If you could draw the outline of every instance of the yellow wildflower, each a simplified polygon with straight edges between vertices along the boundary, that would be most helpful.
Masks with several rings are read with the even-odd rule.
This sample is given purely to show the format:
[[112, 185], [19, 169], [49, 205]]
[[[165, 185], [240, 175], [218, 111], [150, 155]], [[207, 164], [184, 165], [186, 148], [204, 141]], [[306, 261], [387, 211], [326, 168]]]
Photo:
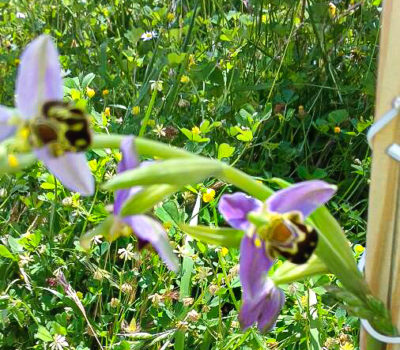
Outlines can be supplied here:
[[157, 124], [156, 123], [154, 119], [150, 119], [147, 121], [147, 125], [151, 127], [153, 127]]
[[89, 87], [87, 87], [86, 90], [87, 96], [90, 98], [94, 97], [95, 93], [95, 90]]
[[79, 100], [81, 96], [81, 94], [79, 90], [75, 89], [71, 89], [70, 94], [71, 94], [71, 98], [74, 100]]
[[167, 18], [168, 22], [173, 22], [175, 18], [175, 17], [174, 13], [170, 12], [167, 14]]
[[354, 346], [351, 343], [347, 342], [345, 343], [344, 344], [340, 346], [340, 350], [354, 350]]
[[132, 114], [134, 115], [138, 115], [140, 112], [140, 107], [138, 106], [134, 106], [132, 109]]
[[334, 133], [339, 134], [341, 132], [341, 128], [338, 126], [337, 125], [334, 129]]
[[267, 23], [267, 18], [266, 14], [263, 14], [262, 17], [262, 23], [265, 24]]
[[104, 96], [107, 96], [109, 94], [109, 90], [108, 89], [104, 89], [102, 92], [103, 97]]
[[359, 254], [364, 252], [365, 248], [361, 245], [360, 244], [356, 244], [354, 247], [354, 251], [357, 253], [359, 253]]
[[194, 65], [196, 64], [195, 59], [195, 58], [194, 54], [190, 54], [189, 57], [189, 68], [190, 68]]
[[221, 254], [224, 258], [229, 252], [228, 248], [224, 247], [222, 247], [221, 250]]
[[8, 157], [8, 162], [9, 166], [14, 168], [18, 166], [19, 164], [19, 162], [17, 158], [14, 154], [9, 154]]
[[336, 7], [331, 1], [328, 6], [329, 6], [329, 13], [332, 18], [335, 17], [336, 13]]
[[111, 113], [110, 108], [108, 107], [106, 107], [104, 112], [105, 116], [110, 117]]
[[163, 226], [168, 232], [172, 226], [172, 223], [169, 221], [163, 223]]
[[77, 290], [76, 295], [81, 301], [83, 298], [83, 296], [82, 292], [78, 291]]
[[184, 84], [188, 83], [190, 80], [190, 78], [186, 75], [182, 75], [180, 79], [180, 82]]
[[200, 127], [194, 126], [191, 131], [192, 131], [192, 134], [197, 135], [199, 135], [201, 132], [199, 128]]
[[306, 308], [308, 305], [308, 295], [303, 295], [302, 297], [301, 295], [300, 302], [301, 306], [304, 308]]
[[215, 190], [211, 188], [208, 188], [203, 194], [202, 198], [204, 202], [208, 203], [208, 202], [212, 201], [215, 197]]

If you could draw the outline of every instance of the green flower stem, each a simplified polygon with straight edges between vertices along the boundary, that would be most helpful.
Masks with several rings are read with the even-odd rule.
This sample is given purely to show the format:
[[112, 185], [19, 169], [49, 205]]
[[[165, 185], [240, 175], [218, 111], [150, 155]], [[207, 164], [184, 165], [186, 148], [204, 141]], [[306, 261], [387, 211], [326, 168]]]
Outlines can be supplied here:
[[109, 134], [94, 134], [91, 146], [91, 148], [95, 149], [112, 148], [119, 148], [122, 140], [127, 135]]
[[15, 156], [17, 160], [17, 164], [16, 166], [12, 166], [9, 164], [9, 160], [7, 155], [1, 157], [0, 162], [0, 175], [8, 173], [14, 173], [19, 171], [33, 164], [36, 160], [37, 159], [35, 155], [31, 153], [20, 153], [22, 154], [15, 155]]
[[[165, 159], [173, 158], [194, 157], [201, 158], [197, 156], [182, 149], [178, 148], [159, 142], [140, 137], [135, 137], [135, 143], [136, 151], [141, 155], [145, 155]], [[109, 148], [119, 148], [121, 142], [123, 138], [127, 137], [127, 135], [107, 134], [95, 134], [93, 138], [92, 144], [92, 148], [96, 149]]]
[[225, 166], [222, 176], [220, 176], [224, 181], [228, 182], [245, 191], [254, 197], [262, 201], [266, 200], [269, 197], [275, 192], [268, 187], [257, 181], [252, 177], [237, 169], [229, 166]]

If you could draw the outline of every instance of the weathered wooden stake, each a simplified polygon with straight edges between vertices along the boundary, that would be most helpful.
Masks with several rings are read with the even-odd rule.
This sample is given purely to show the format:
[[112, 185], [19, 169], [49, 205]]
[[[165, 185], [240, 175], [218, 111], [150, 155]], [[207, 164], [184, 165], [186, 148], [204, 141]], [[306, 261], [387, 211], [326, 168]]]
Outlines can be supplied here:
[[[372, 169], [369, 200], [366, 267], [366, 279], [374, 295], [385, 302], [386, 306], [391, 310], [393, 322], [400, 330], [400, 192], [400, 163], [386, 155], [386, 149], [393, 143], [400, 143], [400, 115], [376, 135], [373, 141]], [[392, 102], [395, 97], [400, 95], [400, 0], [384, 0], [380, 38], [379, 60], [376, 102], [375, 120], [381, 118], [383, 114], [392, 108]], [[371, 349], [400, 350], [400, 345], [388, 345], [384, 344], [378, 345], [364, 330], [361, 335], [361, 350]]]

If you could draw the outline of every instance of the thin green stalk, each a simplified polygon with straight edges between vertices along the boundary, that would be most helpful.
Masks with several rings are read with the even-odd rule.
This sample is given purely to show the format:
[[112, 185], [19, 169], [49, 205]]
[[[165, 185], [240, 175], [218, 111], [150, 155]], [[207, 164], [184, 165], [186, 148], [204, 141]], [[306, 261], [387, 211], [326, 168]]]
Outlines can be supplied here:
[[236, 310], [239, 311], [239, 302], [237, 301], [230, 284], [228, 276], [226, 271], [225, 260], [222, 255], [220, 251], [218, 252], [218, 256], [220, 264], [225, 280], [225, 282], [227, 286], [229, 294], [234, 305]]
[[142, 124], [139, 133], [139, 137], [143, 136], [146, 130], [147, 123], [151, 114], [155, 101], [158, 91], [156, 86], [154, 88], [150, 102], [145, 114], [144, 118], [142, 120]]

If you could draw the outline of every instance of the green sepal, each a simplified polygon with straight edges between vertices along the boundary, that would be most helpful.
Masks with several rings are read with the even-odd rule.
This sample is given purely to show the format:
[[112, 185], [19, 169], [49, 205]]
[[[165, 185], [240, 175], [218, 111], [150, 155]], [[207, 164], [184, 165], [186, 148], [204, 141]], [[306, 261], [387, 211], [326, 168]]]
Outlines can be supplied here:
[[137, 168], [133, 170], [128, 170], [114, 177], [103, 186], [107, 190], [116, 190], [139, 185], [168, 184], [182, 186], [199, 182], [208, 177], [213, 176], [218, 176], [221, 172], [223, 168], [223, 164], [217, 161], [207, 159], [195, 158], [191, 159], [174, 159], [157, 162], [145, 167]]
[[299, 265], [286, 261], [280, 266], [275, 270], [271, 277], [276, 285], [292, 283], [293, 282], [315, 275], [328, 273], [330, 271], [328, 269], [322, 260], [314, 254], [313, 254], [309, 260], [304, 264]]
[[244, 234], [243, 231], [230, 228], [218, 228], [199, 225], [195, 226], [191, 226], [186, 224], [180, 224], [179, 226], [181, 230], [195, 238], [203, 242], [220, 246], [224, 246], [228, 248], [239, 248], [241, 240]]
[[121, 209], [120, 214], [122, 216], [134, 215], [141, 214], [146, 212], [152, 208], [158, 203], [167, 197], [179, 190], [179, 186], [171, 185], [163, 185], [152, 185], [144, 188], [139, 192], [130, 198], [125, 201]]

